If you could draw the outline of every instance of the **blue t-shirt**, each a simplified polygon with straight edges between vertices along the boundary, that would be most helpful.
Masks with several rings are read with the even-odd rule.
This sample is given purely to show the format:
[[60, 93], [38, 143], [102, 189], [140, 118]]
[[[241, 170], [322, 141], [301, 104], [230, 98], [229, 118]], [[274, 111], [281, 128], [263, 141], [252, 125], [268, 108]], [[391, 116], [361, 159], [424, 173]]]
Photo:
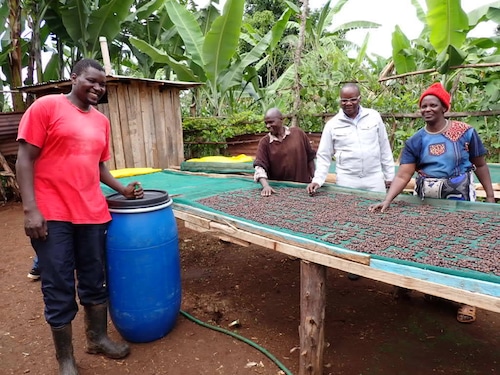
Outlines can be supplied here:
[[473, 169], [471, 158], [485, 155], [487, 152], [479, 136], [474, 128], [465, 123], [457, 121], [451, 121], [450, 126], [444, 132], [436, 134], [429, 133], [423, 128], [407, 140], [403, 149], [400, 160], [400, 164], [416, 164], [416, 169], [418, 173], [426, 177], [441, 178], [448, 178], [460, 175]]

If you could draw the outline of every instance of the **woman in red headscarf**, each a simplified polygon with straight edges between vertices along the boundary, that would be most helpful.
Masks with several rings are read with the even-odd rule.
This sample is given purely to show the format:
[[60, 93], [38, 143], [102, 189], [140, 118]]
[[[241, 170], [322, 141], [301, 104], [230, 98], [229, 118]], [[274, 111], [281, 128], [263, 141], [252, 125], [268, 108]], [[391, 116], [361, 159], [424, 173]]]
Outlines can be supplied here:
[[[423, 198], [432, 198], [474, 201], [476, 197], [473, 173], [477, 176], [486, 193], [486, 202], [495, 203], [494, 193], [488, 167], [485, 160], [486, 150], [479, 136], [474, 128], [463, 122], [446, 119], [444, 114], [450, 109], [450, 95], [440, 83], [435, 83], [420, 95], [419, 103], [421, 115], [426, 125], [406, 141], [400, 160], [400, 166], [388, 192], [383, 202], [370, 206], [370, 212], [379, 209], [383, 212], [388, 208], [393, 199], [403, 191], [415, 172], [417, 172], [415, 194]], [[457, 315], [458, 321], [468, 323], [475, 321], [475, 307], [464, 305], [459, 308]]]

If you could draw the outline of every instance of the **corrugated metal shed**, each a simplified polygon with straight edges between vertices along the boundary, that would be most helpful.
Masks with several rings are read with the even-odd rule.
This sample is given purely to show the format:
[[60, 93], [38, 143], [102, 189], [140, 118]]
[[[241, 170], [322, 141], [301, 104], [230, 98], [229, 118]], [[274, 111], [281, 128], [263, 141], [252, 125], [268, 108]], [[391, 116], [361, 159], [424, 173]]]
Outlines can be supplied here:
[[22, 112], [10, 112], [8, 113], [0, 113], [0, 153], [5, 156], [16, 155], [18, 147], [16, 140], [17, 133], [19, 122], [23, 114]]

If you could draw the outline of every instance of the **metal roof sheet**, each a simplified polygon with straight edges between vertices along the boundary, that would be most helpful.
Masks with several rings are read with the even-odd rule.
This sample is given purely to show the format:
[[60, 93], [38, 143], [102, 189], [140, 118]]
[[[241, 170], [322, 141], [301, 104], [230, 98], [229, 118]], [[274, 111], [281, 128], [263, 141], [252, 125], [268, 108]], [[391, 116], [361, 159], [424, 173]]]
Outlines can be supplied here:
[[[113, 75], [109, 75], [105, 78], [107, 83], [125, 83], [133, 81], [140, 82], [144, 82], [153, 85], [158, 86], [173, 87], [181, 89], [188, 89], [205, 84], [201, 82], [169, 81], [171, 80], [160, 80], [145, 78], [140, 78], [127, 76]], [[48, 89], [61, 89], [66, 88], [71, 85], [71, 80], [67, 79], [63, 80], [51, 81], [18, 87], [16, 89], [23, 92], [30, 93], [35, 93], [39, 91], [44, 91]]]

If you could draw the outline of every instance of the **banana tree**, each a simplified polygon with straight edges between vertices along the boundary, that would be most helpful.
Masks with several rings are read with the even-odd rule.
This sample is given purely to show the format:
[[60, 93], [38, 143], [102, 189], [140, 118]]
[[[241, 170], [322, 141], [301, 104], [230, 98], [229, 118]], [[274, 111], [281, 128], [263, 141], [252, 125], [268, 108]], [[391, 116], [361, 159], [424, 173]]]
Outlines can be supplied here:
[[[486, 38], [467, 38], [467, 34], [479, 24], [489, 20], [500, 23], [500, 7], [495, 3], [480, 7], [467, 14], [461, 9], [461, 0], [448, 0], [444, 2], [440, 0], [427, 0], [428, 12], [424, 12], [417, 0], [412, 0], [417, 16], [424, 25], [422, 33], [416, 40], [410, 41], [397, 26], [392, 37], [393, 50], [392, 55], [395, 67], [398, 73], [402, 74], [420, 69], [436, 68], [440, 74], [448, 74], [451, 66], [457, 66], [469, 62], [479, 63], [484, 62], [500, 61], [500, 41], [498, 37]], [[497, 51], [493, 53], [484, 52], [492, 49]], [[478, 49], [481, 50], [478, 56]]]
[[170, 70], [167, 64], [158, 64], [146, 54], [138, 50], [130, 41], [130, 39], [139, 39], [145, 41], [149, 44], [157, 46], [162, 46], [174, 54], [181, 54], [182, 41], [178, 35], [163, 5], [165, 0], [155, 0], [149, 1], [145, 0], [140, 2], [135, 5], [137, 12], [131, 14], [124, 22], [120, 33], [110, 46], [110, 51], [113, 58], [112, 62], [118, 73], [131, 76], [139, 76], [153, 79], [157, 78], [161, 79], [170, 78]]
[[238, 45], [241, 34], [244, 0], [229, 0], [225, 3], [222, 14], [214, 18], [212, 23], [204, 29], [201, 28], [195, 15], [175, 1], [170, 0], [165, 3], [165, 7], [173, 24], [184, 43], [185, 53], [181, 56], [173, 55], [159, 46], [154, 46], [136, 38], [130, 38], [131, 43], [138, 49], [152, 58], [155, 62], [168, 64], [180, 80], [199, 81], [206, 83], [205, 91], [214, 115], [220, 115], [225, 101], [230, 97], [229, 93], [235, 89], [241, 90], [245, 71], [248, 67], [257, 62], [273, 43], [280, 38], [293, 10], [287, 10], [269, 33], [260, 39], [250, 51], [240, 56], [238, 52]]
[[[342, 24], [330, 30], [331, 23], [336, 14], [341, 11], [348, 0], [340, 0], [332, 8], [329, 1], [320, 9], [319, 16], [315, 24], [309, 18], [306, 23], [306, 44], [302, 59], [302, 66], [299, 71], [301, 78], [301, 95], [304, 101], [300, 112], [321, 112], [332, 110], [331, 105], [337, 102], [337, 93], [331, 88], [338, 87], [340, 82], [350, 80], [363, 80], [369, 73], [366, 68], [367, 64], [372, 65], [366, 54], [368, 40], [366, 37], [361, 46], [357, 46], [345, 39], [346, 32], [355, 28], [370, 28], [379, 27], [376, 23], [360, 20]], [[290, 66], [274, 83], [266, 88], [266, 96], [281, 97], [287, 96], [290, 89], [294, 84], [294, 67]], [[287, 40], [291, 47], [297, 45], [297, 40], [295, 36], [290, 36]], [[354, 59], [347, 56], [346, 49], [357, 51], [357, 55]]]
[[68, 65], [70, 65], [82, 57], [95, 58], [100, 55], [100, 46], [99, 37], [104, 36], [108, 41], [112, 41], [120, 32], [125, 21], [130, 15], [134, 0], [69, 0], [62, 2], [52, 0], [45, 16], [45, 20], [53, 33], [60, 39], [62, 48], [69, 48], [71, 52], [64, 50], [57, 52], [62, 56], [66, 55]]

